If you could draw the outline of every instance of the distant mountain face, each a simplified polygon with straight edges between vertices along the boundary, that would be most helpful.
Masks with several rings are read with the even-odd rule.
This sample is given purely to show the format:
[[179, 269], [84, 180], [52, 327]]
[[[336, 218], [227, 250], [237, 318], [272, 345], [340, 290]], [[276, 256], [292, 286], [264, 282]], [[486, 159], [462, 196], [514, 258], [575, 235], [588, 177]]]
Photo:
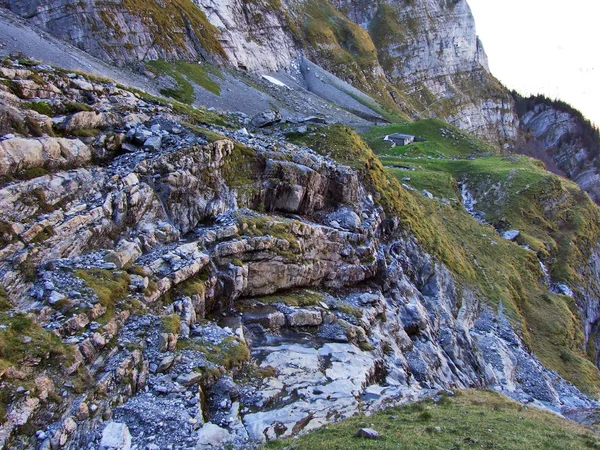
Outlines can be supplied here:
[[466, 0], [401, 0], [368, 2], [363, 0], [227, 0], [223, 1], [207, 0], [124, 0], [119, 2], [60, 0], [0, 0], [0, 5], [26, 18], [29, 22], [101, 59], [119, 66], [134, 65], [140, 61], [159, 59], [172, 60], [210, 60], [251, 71], [265, 72], [289, 69], [298, 56], [303, 55], [372, 96], [381, 103], [410, 117], [438, 116], [482, 137], [501, 144], [514, 141], [517, 128], [512, 99], [507, 92], [489, 73], [486, 55], [476, 33], [473, 17]]
[[548, 168], [577, 182], [583, 190], [587, 191], [594, 201], [600, 204], [600, 136], [598, 130], [576, 110], [566, 103], [559, 101], [553, 101], [543, 96], [523, 98], [515, 94], [517, 110], [520, 117], [522, 140], [517, 150], [542, 160], [547, 164]]

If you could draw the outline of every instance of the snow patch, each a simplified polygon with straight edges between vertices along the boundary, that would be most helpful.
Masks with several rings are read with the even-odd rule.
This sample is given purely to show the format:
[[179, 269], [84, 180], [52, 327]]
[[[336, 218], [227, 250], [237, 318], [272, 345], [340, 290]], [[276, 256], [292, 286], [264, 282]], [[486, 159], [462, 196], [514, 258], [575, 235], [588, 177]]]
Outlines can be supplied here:
[[268, 75], [262, 75], [263, 78], [273, 84], [280, 87], [284, 87], [288, 89], [291, 89], [286, 84], [280, 81], [275, 78]]

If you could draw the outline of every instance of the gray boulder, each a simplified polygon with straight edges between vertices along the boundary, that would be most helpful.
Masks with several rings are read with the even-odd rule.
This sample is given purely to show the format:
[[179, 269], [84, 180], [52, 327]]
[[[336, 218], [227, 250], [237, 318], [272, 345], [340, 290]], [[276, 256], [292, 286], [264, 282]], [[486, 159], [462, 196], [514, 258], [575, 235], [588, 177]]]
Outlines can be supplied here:
[[103, 450], [131, 450], [131, 436], [126, 424], [115, 422], [109, 422], [103, 431], [100, 446]]
[[251, 126], [255, 128], [260, 128], [269, 126], [273, 125], [282, 121], [282, 118], [280, 112], [276, 110], [269, 110], [260, 113], [254, 117], [251, 121]]

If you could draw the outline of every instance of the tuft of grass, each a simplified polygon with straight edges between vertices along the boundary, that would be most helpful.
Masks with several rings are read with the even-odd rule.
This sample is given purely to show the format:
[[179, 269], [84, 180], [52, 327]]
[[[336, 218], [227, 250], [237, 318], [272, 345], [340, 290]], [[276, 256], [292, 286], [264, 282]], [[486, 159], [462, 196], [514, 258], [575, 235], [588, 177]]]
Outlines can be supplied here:
[[3, 286], [0, 286], [0, 313], [6, 312], [7, 311], [12, 308], [12, 304], [10, 302], [8, 298], [8, 294]]
[[266, 296], [253, 298], [249, 303], [253, 304], [257, 302], [270, 305], [271, 304], [281, 303], [287, 305], [297, 307], [301, 307], [316, 306], [324, 300], [324, 296], [320, 293], [310, 290], [303, 289], [301, 290], [293, 290], [275, 295]]
[[100, 303], [107, 308], [107, 314], [105, 317], [109, 318], [113, 315], [117, 303], [126, 297], [128, 293], [128, 288], [130, 281], [130, 277], [128, 273], [123, 271], [113, 271], [101, 269], [79, 269], [75, 271], [75, 276], [82, 279], [88, 287], [92, 289], [98, 297]]
[[[429, 400], [417, 404], [384, 410], [367, 417], [357, 416], [295, 438], [269, 442], [262, 448], [267, 449], [293, 448], [297, 450], [324, 449], [395, 449], [400, 448], [404, 450], [476, 448], [499, 448], [509, 450], [531, 449], [531, 450], [600, 448], [600, 439], [591, 431], [548, 412], [531, 407], [525, 407], [499, 394], [488, 391], [459, 391], [442, 406], [436, 406]], [[360, 422], [367, 422], [381, 434], [378, 440], [354, 438], [356, 431], [363, 427]]]
[[48, 171], [44, 168], [40, 167], [34, 167], [25, 169], [19, 171], [14, 175], [16, 179], [25, 180], [29, 180], [47, 175]]
[[63, 105], [61, 113], [62, 112], [68, 114], [73, 114], [79, 112], [87, 112], [94, 111], [94, 108], [89, 105], [81, 103], [75, 102], [67, 102], [67, 103]]
[[161, 321], [162, 329], [164, 333], [179, 334], [181, 331], [181, 321], [180, 316], [176, 314], [171, 314], [173, 315], [162, 316]]
[[51, 117], [54, 115], [54, 111], [51, 105], [46, 102], [41, 101], [39, 102], [24, 102], [21, 104], [24, 108], [28, 108], [41, 114]]
[[[0, 365], [5, 367], [12, 366], [19, 367], [26, 359], [39, 360], [42, 368], [59, 367], [69, 359], [72, 355], [67, 346], [63, 345], [58, 337], [35, 324], [30, 317], [20, 313], [11, 316], [2, 312], [0, 316], [0, 358]], [[25, 340], [24, 336], [32, 340]]]
[[338, 301], [335, 306], [336, 309], [345, 314], [351, 315], [358, 319], [362, 317], [363, 313], [361, 309], [344, 302], [340, 301]]

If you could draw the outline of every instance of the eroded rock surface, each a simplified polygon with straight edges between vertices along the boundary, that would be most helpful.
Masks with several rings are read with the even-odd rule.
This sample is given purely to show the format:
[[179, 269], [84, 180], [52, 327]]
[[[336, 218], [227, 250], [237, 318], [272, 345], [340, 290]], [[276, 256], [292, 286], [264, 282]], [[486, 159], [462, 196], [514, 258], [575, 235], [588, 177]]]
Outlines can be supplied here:
[[[10, 328], [29, 352], [0, 371], [2, 387], [9, 396], [6, 419], [0, 427], [0, 448], [145, 448], [200, 449], [215, 446], [253, 447], [266, 440], [295, 435], [350, 416], [417, 399], [449, 389], [491, 387], [519, 400], [561, 412], [596, 409], [596, 403], [540, 364], [514, 330], [503, 310], [461, 284], [460, 290], [448, 269], [425, 251], [397, 219], [388, 217], [365, 185], [360, 171], [277, 137], [200, 124], [180, 110], [107, 83], [59, 71], [39, 69], [39, 83], [58, 96], [44, 108], [63, 138], [92, 154], [88, 161], [71, 165], [34, 150], [23, 153], [29, 170], [1, 180], [0, 203], [2, 209], [0, 281], [8, 293]], [[1, 139], [0, 147], [39, 148], [40, 140], [58, 138], [33, 136], [23, 129], [11, 129], [13, 136]], [[6, 83], [0, 84], [0, 102], [28, 109], [29, 94], [13, 98]], [[18, 64], [9, 63], [10, 83], [29, 76]], [[76, 103], [82, 111], [67, 113], [64, 105]], [[222, 115], [218, 119], [238, 125], [235, 117]], [[88, 113], [85, 121], [71, 120], [83, 111]], [[24, 427], [36, 429], [35, 436], [21, 433]], [[96, 122], [98, 111], [111, 119]]]

